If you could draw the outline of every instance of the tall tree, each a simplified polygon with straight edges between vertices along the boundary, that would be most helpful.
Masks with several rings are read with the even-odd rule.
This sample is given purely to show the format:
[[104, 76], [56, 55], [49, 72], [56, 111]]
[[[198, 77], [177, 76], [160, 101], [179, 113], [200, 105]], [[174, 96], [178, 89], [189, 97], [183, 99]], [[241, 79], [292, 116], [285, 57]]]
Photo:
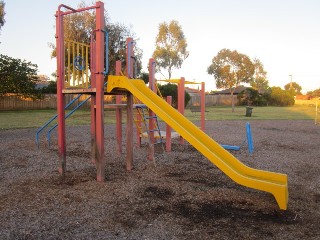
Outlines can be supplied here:
[[229, 89], [232, 99], [232, 112], [234, 112], [234, 100], [233, 95], [236, 87], [243, 83], [248, 83], [252, 81], [254, 73], [254, 66], [249, 57], [243, 54], [237, 52], [236, 50], [232, 51], [228, 49], [221, 49], [218, 53], [212, 60], [212, 64], [207, 69], [208, 74], [213, 75], [216, 81], [216, 87], [220, 89], [220, 88]]
[[264, 67], [260, 60], [256, 58], [254, 60], [253, 58], [254, 72], [253, 78], [251, 82], [252, 83], [250, 83], [253, 88], [257, 89], [259, 93], [263, 92], [269, 88], [269, 83], [267, 79], [267, 73], [264, 69]]
[[4, 1], [0, 1], [0, 31], [5, 22], [4, 15], [5, 17], [5, 10], [4, 12], [5, 5]]
[[21, 96], [30, 97], [34, 97], [37, 95], [36, 88], [36, 82], [38, 81], [37, 72], [37, 65], [32, 63], [25, 60], [17, 59], [9, 57], [5, 55], [0, 54], [0, 96], [9, 93], [13, 93]]
[[[135, 38], [135, 34], [132, 29], [122, 24], [116, 23], [110, 23], [109, 18], [107, 12], [105, 12], [105, 19], [106, 25], [105, 29], [109, 34], [109, 73], [114, 74], [114, 68], [116, 60], [121, 60], [125, 65], [126, 55], [126, 38], [130, 37]], [[68, 15], [64, 17], [64, 29], [65, 39], [67, 39], [82, 43], [89, 44], [91, 39], [91, 34], [95, 28], [95, 11], [84, 11], [84, 12], [73, 14]], [[135, 56], [137, 64], [137, 68], [138, 74], [141, 69], [142, 50], [136, 45], [135, 50]], [[77, 7], [80, 8], [89, 7], [83, 0]], [[52, 53], [52, 57], [56, 56], [55, 48], [55, 44], [49, 44], [53, 49]]]
[[167, 69], [169, 78], [170, 80], [171, 78], [173, 68], [179, 69], [185, 59], [189, 56], [189, 52], [187, 50], [187, 42], [184, 34], [180, 25], [177, 20], [172, 20], [169, 24], [164, 22], [159, 25], [159, 32], [156, 38], [156, 48], [153, 54], [153, 58], [154, 58], [156, 62], [157, 70], [163, 69]]
[[289, 91], [294, 95], [299, 95], [303, 94], [301, 92], [302, 88], [298, 83], [294, 82], [290, 83], [292, 82], [289, 83], [284, 86], [285, 91], [286, 90]]

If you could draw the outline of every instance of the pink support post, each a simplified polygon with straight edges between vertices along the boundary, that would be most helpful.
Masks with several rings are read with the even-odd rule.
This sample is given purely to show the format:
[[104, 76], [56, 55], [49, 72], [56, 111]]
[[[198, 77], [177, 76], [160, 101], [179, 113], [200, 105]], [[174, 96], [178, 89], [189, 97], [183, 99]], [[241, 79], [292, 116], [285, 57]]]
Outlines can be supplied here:
[[[91, 100], [90, 106], [91, 108], [91, 129], [90, 127], [91, 135], [91, 162], [95, 164], [96, 164], [96, 95], [92, 95]], [[92, 36], [90, 47], [90, 62], [91, 82], [91, 88], [96, 88], [96, 76], [94, 73], [96, 72], [95, 61], [95, 57], [96, 50], [95, 46], [96, 46], [93, 38]]]
[[[121, 154], [122, 152], [122, 112], [121, 108], [116, 108], [116, 129], [117, 147], [118, 153]], [[121, 61], [116, 61], [116, 75], [118, 75], [119, 77], [121, 70]], [[121, 95], [117, 95], [116, 98], [116, 104], [121, 104], [122, 102], [122, 97]]]
[[[181, 76], [180, 81], [178, 84], [178, 111], [183, 115], [184, 115], [185, 103], [185, 78]], [[184, 140], [181, 136], [180, 139], [180, 144], [184, 144]]]
[[202, 131], [205, 131], [205, 84], [203, 81], [201, 84], [201, 104], [200, 102], [201, 106], [201, 127]]
[[[171, 136], [171, 128], [167, 123], [166, 125], [166, 151], [169, 152], [171, 151], [172, 142], [171, 139], [172, 141]], [[171, 107], [172, 103], [172, 96], [167, 96], [167, 102]]]
[[105, 169], [104, 146], [104, 73], [103, 75], [104, 67], [104, 55], [105, 51], [104, 44], [104, 34], [102, 30], [104, 30], [104, 3], [99, 0], [96, 4], [96, 55], [96, 72], [94, 73], [96, 78], [96, 157], [97, 177], [97, 181], [101, 182], [105, 181]]
[[[126, 145], [127, 143], [126, 169], [129, 171], [133, 169], [133, 96], [132, 94], [128, 92], [127, 95], [127, 124], [126, 135], [127, 139]], [[130, 78], [133, 76], [133, 58], [132, 60], [133, 52], [133, 39], [131, 38], [127, 38], [127, 50], [126, 69], [127, 77]]]
[[66, 166], [66, 144], [65, 121], [65, 113], [64, 108], [65, 104], [63, 91], [64, 87], [65, 78], [64, 57], [64, 40], [63, 17], [63, 13], [60, 9], [61, 7], [60, 5], [56, 15], [56, 44], [57, 50], [56, 48], [57, 54], [57, 103], [58, 125], [58, 144], [59, 166], [59, 172], [62, 176], [63, 180], [65, 178]]
[[[153, 160], [154, 158], [154, 146], [155, 140], [154, 136], [155, 122], [154, 118], [155, 116], [154, 112], [150, 109], [149, 110], [149, 137], [150, 143], [148, 157], [149, 160]], [[149, 88], [154, 92], [156, 92], [155, 83], [155, 62], [153, 58], [150, 58], [149, 61]]]

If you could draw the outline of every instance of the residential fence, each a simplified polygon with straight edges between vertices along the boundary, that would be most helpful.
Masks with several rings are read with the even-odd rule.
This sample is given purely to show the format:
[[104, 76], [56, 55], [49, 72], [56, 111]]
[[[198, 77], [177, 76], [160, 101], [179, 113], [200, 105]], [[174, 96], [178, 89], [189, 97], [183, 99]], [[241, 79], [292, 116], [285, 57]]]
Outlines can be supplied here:
[[[34, 100], [30, 98], [25, 98], [14, 95], [0, 97], [0, 111], [11, 110], [25, 110], [48, 109], [56, 109], [57, 99], [56, 94], [46, 94], [43, 99]], [[206, 106], [218, 106], [231, 105], [231, 99], [232, 99], [230, 95], [206, 95], [205, 100], [206, 102]], [[187, 106], [187, 107], [194, 106], [200, 106], [200, 96], [191, 96], [191, 98]], [[80, 98], [75, 101], [69, 108], [70, 110], [88, 98], [90, 95], [83, 94]], [[68, 103], [78, 96], [78, 94], [65, 94], [65, 103]], [[113, 103], [115, 96], [105, 95], [105, 103]], [[85, 109], [90, 109], [91, 101], [89, 100], [81, 107]], [[237, 97], [233, 96], [236, 105], [238, 102]], [[123, 102], [125, 102], [125, 98], [123, 98]]]
[[[230, 106], [232, 102], [232, 98], [231, 95], [207, 95], [206, 94], [205, 99], [206, 106]], [[196, 96], [191, 96], [191, 98], [188, 104], [188, 106], [200, 106], [200, 96], [194, 95]], [[238, 103], [238, 100], [236, 95], [233, 95], [235, 105], [239, 104]]]
[[[56, 109], [57, 105], [57, 99], [56, 94], [46, 94], [42, 99], [38, 99], [34, 100], [35, 99], [21, 97], [14, 95], [0, 97], [0, 111], [9, 110], [26, 110], [49, 109]], [[75, 101], [72, 105], [70, 105], [69, 109], [73, 108], [91, 96], [83, 94], [80, 98]], [[65, 94], [65, 103], [67, 104], [79, 95], [77, 94]], [[105, 96], [105, 102], [108, 103], [113, 101], [114, 96]], [[91, 103], [90, 98], [81, 108], [90, 108]]]

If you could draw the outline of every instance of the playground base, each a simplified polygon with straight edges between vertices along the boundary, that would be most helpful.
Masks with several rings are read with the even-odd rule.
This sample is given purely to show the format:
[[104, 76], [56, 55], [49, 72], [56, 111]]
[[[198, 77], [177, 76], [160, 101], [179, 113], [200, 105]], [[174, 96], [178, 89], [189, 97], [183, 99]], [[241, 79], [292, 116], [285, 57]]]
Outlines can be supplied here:
[[280, 208], [284, 210], [287, 209], [288, 195], [288, 184], [287, 175], [283, 174], [277, 173], [254, 169], [247, 166], [242, 163], [200, 129], [167, 103], [160, 97], [148, 88], [142, 80], [129, 79], [124, 76], [108, 76], [107, 92], [111, 93], [116, 90], [125, 90], [129, 91], [142, 102], [146, 105], [156, 114], [199, 151], [210, 161], [214, 164], [233, 180], [239, 184], [255, 189], [271, 193], [275, 198]]

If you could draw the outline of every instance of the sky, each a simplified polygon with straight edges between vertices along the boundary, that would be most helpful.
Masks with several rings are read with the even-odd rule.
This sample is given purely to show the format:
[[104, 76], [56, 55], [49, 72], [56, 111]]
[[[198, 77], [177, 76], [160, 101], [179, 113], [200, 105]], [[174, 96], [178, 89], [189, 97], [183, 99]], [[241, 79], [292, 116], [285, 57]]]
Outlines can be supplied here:
[[[132, 28], [136, 35], [137, 44], [143, 51], [143, 70], [147, 72], [147, 64], [155, 48], [155, 41], [160, 23], [175, 20], [179, 22], [186, 37], [188, 45], [189, 56], [184, 62], [181, 69], [173, 71], [172, 78], [184, 77], [189, 81], [205, 82], [207, 91], [216, 89], [213, 76], [207, 74], [207, 68], [212, 63], [212, 59], [221, 49], [226, 48], [245, 54], [251, 58], [258, 58], [263, 64], [266, 71], [270, 86], [278, 86], [282, 88], [291, 80], [298, 83], [302, 88], [303, 93], [320, 88], [320, 0], [183, 0], [144, 1], [140, 0], [103, 0], [111, 22], [118, 22]], [[80, 1], [68, 0], [28, 0], [4, 0], [6, 13], [5, 18], [6, 22], [0, 33], [0, 53], [11, 57], [24, 59], [38, 65], [39, 74], [51, 75], [56, 69], [56, 60], [50, 58], [50, 50], [48, 43], [55, 43], [55, 13], [60, 3], [76, 8]], [[155, 77], [160, 79], [165, 77], [159, 74]], [[163, 75], [168, 76], [166, 72], [162, 71]], [[88, 4], [94, 2], [87, 0]]]

